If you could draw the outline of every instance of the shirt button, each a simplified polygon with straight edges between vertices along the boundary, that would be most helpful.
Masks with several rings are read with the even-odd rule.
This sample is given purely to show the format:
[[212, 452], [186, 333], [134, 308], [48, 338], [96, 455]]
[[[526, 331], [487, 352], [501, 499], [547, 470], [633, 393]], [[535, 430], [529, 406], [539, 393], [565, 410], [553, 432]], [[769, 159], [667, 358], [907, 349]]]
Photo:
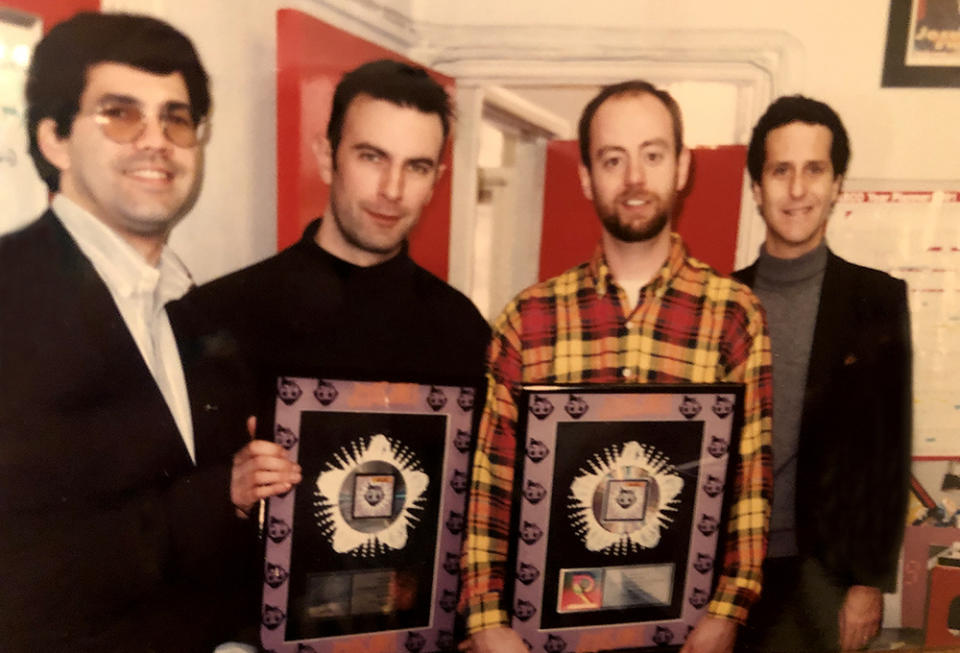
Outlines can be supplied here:
[[621, 370], [621, 376], [624, 378], [630, 378], [632, 375], [631, 369], [628, 367], [623, 367]]

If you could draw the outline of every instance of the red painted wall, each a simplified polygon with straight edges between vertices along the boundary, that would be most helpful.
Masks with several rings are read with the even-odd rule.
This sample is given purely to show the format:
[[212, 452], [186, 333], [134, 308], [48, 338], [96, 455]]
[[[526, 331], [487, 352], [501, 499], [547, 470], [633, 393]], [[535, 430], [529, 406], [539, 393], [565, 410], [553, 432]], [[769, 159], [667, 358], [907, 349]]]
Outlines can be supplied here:
[[[407, 60], [398, 54], [352, 35], [296, 10], [285, 9], [277, 11], [277, 51], [278, 65], [277, 92], [278, 132], [277, 137], [278, 247], [285, 247], [299, 239], [304, 226], [323, 212], [327, 203], [329, 188], [321, 181], [317, 162], [311, 148], [314, 136], [325, 135], [334, 89], [342, 74], [369, 60], [388, 58]], [[432, 199], [410, 237], [410, 254], [417, 262], [441, 278], [446, 279], [448, 270], [451, 189], [450, 148], [448, 144], [443, 160], [448, 169], [438, 182]], [[429, 71], [453, 95], [454, 79]]]
[[[693, 256], [709, 264], [722, 273], [729, 274], [733, 268], [739, 219], [742, 181], [746, 158], [746, 147], [741, 145], [693, 149], [691, 176], [674, 224]], [[576, 141], [553, 141], [548, 144], [543, 228], [540, 256], [540, 279], [547, 279], [591, 257], [600, 237], [601, 227], [591, 202], [583, 196], [577, 171], [579, 151]]]
[[43, 21], [43, 26], [45, 34], [54, 25], [72, 16], [76, 13], [83, 10], [94, 11], [100, 11], [100, 0], [3, 0], [3, 6], [24, 11], [41, 17]]

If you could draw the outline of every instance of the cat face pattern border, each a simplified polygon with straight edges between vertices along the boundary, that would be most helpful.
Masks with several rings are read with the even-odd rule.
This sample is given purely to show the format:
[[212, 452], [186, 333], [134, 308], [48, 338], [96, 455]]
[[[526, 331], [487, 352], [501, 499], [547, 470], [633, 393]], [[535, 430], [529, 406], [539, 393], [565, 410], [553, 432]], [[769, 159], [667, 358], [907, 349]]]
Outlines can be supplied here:
[[[440, 515], [465, 514], [466, 495], [452, 479], [467, 478], [470, 448], [463, 447], [464, 434], [473, 437], [474, 402], [465, 400], [477, 392], [472, 388], [427, 384], [372, 382], [296, 377], [280, 377], [277, 381], [276, 413], [274, 427], [277, 441], [287, 450], [291, 460], [296, 461], [300, 442], [300, 413], [307, 411], [361, 410], [370, 413], [406, 413], [445, 416], [447, 420], [443, 456], [443, 478], [430, 480], [440, 484]], [[431, 651], [452, 642], [455, 611], [449, 609], [449, 597], [458, 591], [460, 554], [463, 533], [441, 523], [438, 532], [429, 624], [427, 628], [407, 629], [312, 639], [287, 641], [285, 637], [289, 582], [287, 576], [297, 525], [294, 521], [294, 505], [297, 491], [313, 491], [305, 486], [267, 500], [266, 538], [260, 635], [262, 648], [280, 653], [298, 653], [305, 646], [317, 653], [332, 653], [352, 644], [376, 645], [378, 650], [407, 651], [408, 644], [423, 641]]]
[[[557, 385], [550, 389], [532, 388], [525, 393], [528, 403], [519, 409], [528, 411], [526, 433], [518, 436], [523, 438], [523, 455], [515, 481], [525, 487], [529, 482], [548, 489], [537, 501], [520, 500], [516, 552], [509, 569], [536, 568], [537, 574], [515, 574], [513, 602], [525, 608], [512, 616], [512, 626], [534, 650], [556, 650], [562, 644], [564, 651], [582, 650], [591, 643], [606, 642], [602, 648], [680, 646], [706, 611], [702, 588], [710, 588], [717, 570], [714, 564], [705, 570], [700, 550], [712, 555], [722, 534], [717, 526], [723, 507], [724, 492], [716, 492], [716, 482], [708, 482], [709, 477], [726, 479], [730, 462], [729, 447], [718, 445], [718, 441], [729, 445], [733, 438], [734, 411], [740, 409], [736, 392], [719, 391], [715, 386], [689, 386], [677, 391], [659, 392], [650, 385], [620, 392], [608, 389], [594, 392], [580, 385], [570, 390]], [[683, 597], [680, 619], [620, 624], [612, 620], [608, 625], [541, 629], [539, 611], [543, 598], [552, 499], [564, 501], [567, 488], [552, 488], [558, 423], [580, 421], [589, 410], [590, 421], [605, 421], [605, 416], [611, 415], [610, 421], [698, 421], [704, 424], [694, 505], [680, 508], [693, 511], [687, 569], [676, 571], [683, 574]], [[705, 517], [709, 525], [698, 523]], [[631, 400], [638, 407], [629, 409]], [[646, 401], [636, 402], [641, 395]]]

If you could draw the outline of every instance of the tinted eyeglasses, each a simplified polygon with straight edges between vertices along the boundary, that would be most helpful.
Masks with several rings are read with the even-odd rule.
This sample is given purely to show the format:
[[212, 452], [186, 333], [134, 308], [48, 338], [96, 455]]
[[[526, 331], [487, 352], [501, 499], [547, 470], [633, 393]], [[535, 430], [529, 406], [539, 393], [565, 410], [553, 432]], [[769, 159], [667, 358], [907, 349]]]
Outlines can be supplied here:
[[[105, 136], [116, 143], [125, 144], [137, 140], [146, 130], [147, 118], [142, 107], [135, 103], [111, 99], [106, 99], [99, 103], [93, 115], [95, 121]], [[194, 147], [203, 137], [206, 125], [205, 121], [195, 121], [187, 105], [169, 104], [161, 109], [158, 117], [165, 138], [175, 145], [181, 147]]]

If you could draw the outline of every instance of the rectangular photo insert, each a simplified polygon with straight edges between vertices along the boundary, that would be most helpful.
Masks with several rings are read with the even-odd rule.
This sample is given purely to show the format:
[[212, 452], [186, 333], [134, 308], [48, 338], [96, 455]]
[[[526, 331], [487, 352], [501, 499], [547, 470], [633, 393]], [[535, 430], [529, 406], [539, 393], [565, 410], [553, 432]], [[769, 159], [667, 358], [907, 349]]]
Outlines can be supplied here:
[[645, 606], [667, 606], [672, 602], [673, 594], [674, 564], [656, 564], [609, 568], [605, 569], [605, 580], [602, 604], [604, 609], [616, 609]]

